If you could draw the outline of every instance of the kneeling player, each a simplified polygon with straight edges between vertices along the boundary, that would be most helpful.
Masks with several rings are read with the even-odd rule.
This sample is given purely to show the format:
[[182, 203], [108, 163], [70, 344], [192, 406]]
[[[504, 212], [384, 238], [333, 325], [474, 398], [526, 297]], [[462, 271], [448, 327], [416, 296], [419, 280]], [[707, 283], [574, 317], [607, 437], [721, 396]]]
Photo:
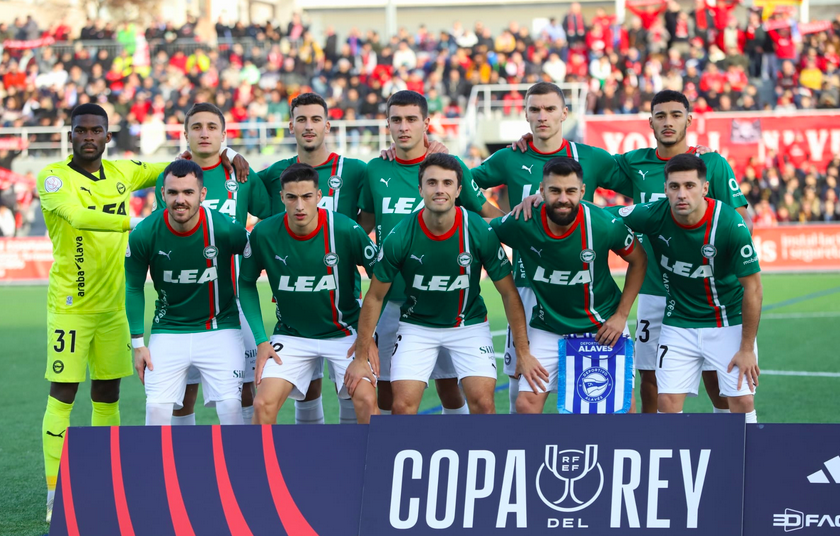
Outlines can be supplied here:
[[[520, 375], [517, 413], [542, 413], [549, 392], [558, 390], [559, 362], [558, 351], [561, 340], [567, 335], [595, 332], [598, 343], [612, 346], [623, 333], [628, 333], [626, 321], [645, 276], [646, 256], [642, 248], [638, 247], [633, 234], [621, 221], [602, 209], [582, 200], [585, 190], [581, 165], [573, 159], [558, 156], [545, 164], [540, 191], [545, 201], [539, 209], [539, 215], [527, 221], [508, 216], [494, 219], [491, 224], [501, 241], [518, 250], [527, 276], [536, 296], [537, 303], [531, 316], [529, 336], [533, 357], [518, 356], [516, 374]], [[629, 262], [623, 293], [611, 276], [608, 259], [611, 249]]]
[[519, 351], [529, 357], [524, 312], [511, 275], [510, 264], [497, 238], [480, 216], [454, 204], [461, 191], [463, 172], [457, 159], [447, 154], [431, 154], [419, 166], [419, 190], [425, 205], [420, 212], [401, 221], [383, 241], [369, 290], [364, 301], [356, 359], [348, 370], [348, 384], [352, 389], [366, 372], [369, 359], [375, 371], [378, 367], [378, 353], [372, 339], [383, 301], [398, 274], [404, 278], [406, 287], [394, 348], [382, 348], [382, 352], [391, 352], [391, 381], [394, 397], [393, 414], [416, 414], [441, 349], [447, 350], [464, 390], [471, 413], [495, 413], [494, 390], [497, 374], [495, 355], [484, 303], [480, 295], [481, 268], [485, 268], [501, 294]]
[[732, 413], [745, 413], [747, 422], [755, 423], [754, 389], [758, 384], [759, 371], [755, 344], [761, 310], [762, 292], [758, 259], [748, 228], [739, 214], [729, 205], [707, 197], [709, 186], [706, 166], [702, 159], [690, 154], [681, 154], [672, 158], [665, 167], [665, 200], [624, 208], [619, 212], [627, 225], [637, 232], [662, 238], [651, 243], [667, 294], [667, 304], [659, 342], [656, 373], [659, 388], [658, 407], [661, 413], [681, 413], [686, 395], [696, 396], [704, 363], [710, 363], [717, 370], [721, 396], [728, 397]]
[[[349, 393], [344, 384], [344, 375], [350, 361], [346, 355], [355, 342], [360, 306], [355, 290], [357, 266], [372, 267], [376, 257], [376, 247], [360, 226], [346, 216], [318, 207], [322, 197], [318, 173], [312, 166], [300, 163], [289, 166], [280, 176], [281, 194], [287, 212], [270, 217], [257, 224], [251, 234], [240, 272], [240, 302], [257, 344], [255, 424], [274, 424], [280, 409], [287, 398], [303, 400], [316, 369], [325, 358], [333, 364], [339, 398], [352, 398], [359, 423], [368, 423], [371, 414], [377, 414], [374, 374], [368, 369], [365, 383]], [[277, 323], [270, 341], [264, 331], [256, 282], [265, 268], [276, 302]]]
[[[204, 384], [206, 406], [215, 406], [221, 424], [243, 424], [240, 405], [244, 348], [231, 271], [232, 257], [243, 252], [247, 243], [247, 233], [243, 226], [232, 223], [226, 216], [201, 206], [206, 194], [201, 166], [191, 161], [178, 159], [164, 170], [163, 196], [167, 208], [148, 217], [131, 233], [125, 261], [127, 311], [134, 349], [135, 367], [146, 390], [146, 425], [170, 425], [173, 406], [182, 404], [190, 365], [198, 369]], [[148, 269], [158, 295], [149, 347], [144, 347], [144, 286]]]

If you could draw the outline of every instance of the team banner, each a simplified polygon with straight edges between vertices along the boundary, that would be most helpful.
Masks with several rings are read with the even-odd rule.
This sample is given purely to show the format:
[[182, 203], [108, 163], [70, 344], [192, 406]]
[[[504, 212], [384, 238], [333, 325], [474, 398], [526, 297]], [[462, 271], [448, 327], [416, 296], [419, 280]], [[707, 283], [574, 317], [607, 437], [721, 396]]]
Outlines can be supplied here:
[[600, 345], [591, 333], [584, 335], [571, 335], [559, 340], [559, 365], [557, 407], [560, 414], [598, 414], [627, 413], [631, 408], [634, 371], [633, 358], [633, 341], [623, 334], [613, 346]]
[[743, 415], [499, 415], [495, 416], [408, 416], [374, 417], [370, 425], [360, 530], [360, 535], [483, 535], [494, 534], [553, 535], [566, 528], [578, 533], [604, 535], [741, 536], [745, 425]]
[[[764, 112], [710, 113], [695, 116], [687, 135], [689, 145], [705, 145], [727, 157], [735, 158], [737, 171], [741, 170], [751, 157], [757, 157], [761, 162], [771, 149], [777, 154], [786, 147], [796, 142], [798, 134], [805, 140], [800, 149], [810, 155], [808, 159], [822, 170], [840, 150], [840, 112], [787, 113], [775, 111], [768, 113]], [[612, 154], [621, 153], [640, 148], [655, 147], [656, 143], [646, 115], [639, 114], [630, 116], [586, 116], [585, 144], [606, 148]], [[743, 131], [733, 128], [733, 120], [741, 125], [750, 127], [752, 139], [744, 139]]]
[[746, 456], [744, 510], [744, 536], [771, 536], [793, 533], [797, 536], [840, 534], [840, 427], [832, 425], [776, 424], [747, 426], [748, 451]]
[[49, 272], [53, 262], [52, 245], [48, 237], [32, 237], [30, 238], [0, 238], [0, 282], [9, 283], [38, 282], [46, 282], [49, 276]]
[[325, 536], [354, 533], [350, 527], [358, 527], [368, 427], [359, 425], [289, 426], [215, 426], [70, 428], [66, 434], [50, 534], [95, 536], [136, 535], [232, 534], [238, 536], [262, 535]]

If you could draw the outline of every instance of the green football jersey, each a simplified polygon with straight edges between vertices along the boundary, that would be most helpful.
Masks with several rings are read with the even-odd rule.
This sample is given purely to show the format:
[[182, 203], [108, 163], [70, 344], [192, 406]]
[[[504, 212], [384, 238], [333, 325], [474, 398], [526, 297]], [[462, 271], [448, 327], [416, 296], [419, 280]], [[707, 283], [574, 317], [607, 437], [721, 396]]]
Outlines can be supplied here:
[[[366, 176], [362, 184], [362, 192], [359, 205], [361, 210], [375, 215], [376, 244], [382, 245], [384, 239], [406, 216], [423, 209], [424, 203], [419, 191], [419, 166], [425, 156], [409, 161], [398, 159], [391, 161], [380, 158], [376, 158], [368, 162]], [[486, 199], [472, 178], [470, 171], [462, 161], [458, 159], [463, 171], [462, 188], [458, 201], [460, 205], [476, 213], [480, 212]], [[404, 294], [405, 282], [398, 276], [392, 283], [389, 299], [400, 300]]]
[[[400, 276], [408, 283], [403, 291], [405, 301], [401, 307], [401, 321], [433, 328], [450, 328], [481, 323], [487, 321], [487, 311], [480, 293], [482, 265], [492, 280], [497, 281], [510, 274], [510, 263], [497, 237], [480, 216], [461, 207], [456, 207], [455, 223], [450, 231], [440, 236], [432, 235], [422, 218], [423, 210], [404, 219], [390, 233], [383, 242], [374, 271], [380, 281], [392, 283]], [[395, 301], [404, 298], [395, 296]]]
[[[632, 198], [635, 205], [665, 198], [665, 184], [664, 169], [668, 159], [661, 158], [655, 148], [645, 148], [614, 156], [617, 166], [617, 175], [614, 180], [616, 184], [615, 190]], [[709, 186], [708, 196], [721, 201], [735, 208], [746, 206], [747, 202], [741, 191], [733, 171], [726, 160], [719, 153], [707, 153], [699, 156], [706, 163]], [[649, 262], [644, 282], [640, 293], [658, 296], [666, 296], [659, 268], [656, 263]], [[650, 259], [653, 253], [649, 239], [638, 236]], [[694, 154], [697, 148], [691, 147], [687, 153]]]
[[361, 227], [348, 217], [323, 209], [319, 209], [318, 226], [310, 235], [302, 237], [291, 232], [286, 214], [278, 214], [257, 224], [251, 233], [240, 273], [241, 305], [258, 344], [267, 340], [260, 312], [256, 283], [263, 269], [266, 271], [276, 303], [276, 323], [274, 334], [317, 339], [344, 337], [355, 333], [360, 310], [360, 295], [356, 288], [357, 266], [364, 266], [369, 273], [376, 258], [376, 247]]
[[[223, 167], [220, 160], [217, 165], [207, 168], [202, 168], [204, 172], [204, 185], [207, 190], [207, 194], [202, 205], [226, 215], [235, 222], [243, 226], [247, 225], [247, 217], [249, 213], [261, 219], [265, 219], [271, 215], [271, 202], [262, 181], [256, 180], [257, 173], [251, 170], [249, 180], [244, 183], [237, 182], [234, 176]], [[162, 173], [158, 178], [155, 189], [157, 210], [162, 210], [166, 208], [162, 195], [164, 177]]]
[[758, 259], [750, 234], [740, 215], [731, 206], [707, 197], [708, 207], [702, 220], [693, 227], [684, 227], [673, 219], [668, 199], [624, 208], [619, 212], [630, 229], [647, 235], [654, 253], [647, 263], [659, 265], [663, 285], [667, 292], [667, 303], [663, 324], [686, 328], [721, 327], [741, 324], [743, 288], [738, 279], [760, 271]]
[[167, 210], [157, 211], [140, 223], [130, 234], [125, 261], [127, 314], [132, 335], [144, 334], [144, 287], [147, 271], [150, 273], [157, 295], [151, 333], [191, 333], [222, 329], [238, 329], [240, 325], [232, 276], [234, 255], [242, 254], [247, 244], [247, 232], [243, 226], [232, 222], [226, 216], [202, 206], [199, 222], [192, 231], [181, 233], [169, 226]]
[[[348, 158], [332, 153], [326, 161], [315, 167], [319, 177], [319, 187], [322, 191], [322, 199], [318, 206], [329, 210], [338, 212], [355, 220], [358, 214], [359, 198], [366, 169], [366, 163], [360, 160]], [[258, 173], [270, 195], [272, 213], [277, 214], [285, 211], [285, 206], [280, 193], [281, 189], [280, 174], [292, 164], [299, 162], [298, 156], [286, 159], [281, 160]]]
[[541, 205], [538, 216], [527, 221], [506, 216], [492, 220], [491, 225], [502, 242], [519, 250], [525, 271], [537, 299], [529, 326], [561, 335], [576, 333], [596, 332], [615, 312], [621, 299], [621, 292], [610, 273], [609, 254], [611, 250], [622, 255], [630, 254], [635, 246], [634, 235], [619, 218], [596, 206], [585, 201], [580, 204], [577, 217], [570, 229], [562, 236], [555, 235], [549, 230], [546, 204]]
[[[513, 208], [529, 196], [539, 192], [544, 166], [549, 160], [561, 156], [571, 158], [579, 162], [583, 170], [583, 180], [585, 185], [584, 200], [592, 202], [597, 187], [614, 189], [612, 182], [616, 178], [615, 162], [610, 154], [603, 149], [564, 140], [562, 146], [556, 152], [544, 153], [538, 151], [531, 142], [528, 151], [524, 153], [516, 149], [506, 148], [497, 151], [479, 166], [471, 170], [473, 178], [480, 188], [490, 188], [502, 185], [506, 186], [509, 206]], [[518, 251], [514, 250], [513, 254], [514, 272], [514, 279], [518, 287], [527, 287], [531, 285], [524, 273]]]

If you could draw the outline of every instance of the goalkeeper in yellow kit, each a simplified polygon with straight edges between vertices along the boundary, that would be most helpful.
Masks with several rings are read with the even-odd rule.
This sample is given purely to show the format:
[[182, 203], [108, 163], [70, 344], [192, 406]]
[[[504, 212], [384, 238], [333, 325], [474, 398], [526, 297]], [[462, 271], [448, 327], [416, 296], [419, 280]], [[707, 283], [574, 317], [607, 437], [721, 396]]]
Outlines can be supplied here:
[[141, 220], [127, 215], [131, 191], [152, 187], [168, 163], [149, 164], [131, 160], [108, 161], [101, 158], [110, 139], [107, 112], [96, 104], [82, 104], [71, 113], [71, 130], [69, 137], [73, 151], [71, 159], [46, 166], [38, 176], [37, 185], [46, 224], [53, 246], [54, 263], [50, 272], [47, 309], [48, 331], [46, 379], [51, 382], [42, 431], [47, 489], [47, 523], [51, 520], [54, 493], [63, 444], [78, 386], [86, 378], [86, 367], [91, 371], [92, 426], [120, 425], [118, 401], [121, 378], [132, 375], [133, 363], [130, 333], [125, 312], [125, 280], [123, 264], [128, 240], [127, 232]]

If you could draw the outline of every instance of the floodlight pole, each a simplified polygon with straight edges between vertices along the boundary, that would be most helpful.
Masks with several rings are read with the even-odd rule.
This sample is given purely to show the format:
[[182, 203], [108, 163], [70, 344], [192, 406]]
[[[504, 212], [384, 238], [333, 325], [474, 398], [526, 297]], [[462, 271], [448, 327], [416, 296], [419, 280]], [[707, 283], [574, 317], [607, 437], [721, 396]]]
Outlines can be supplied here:
[[615, 0], [615, 4], [616, 22], [622, 25], [625, 21], [625, 0]]
[[800, 6], [800, 22], [805, 23], [810, 22], [810, 16], [809, 12], [810, 4], [810, 0], [802, 0]]
[[385, 8], [386, 28], [386, 35], [388, 39], [397, 34], [397, 13], [395, 0], [387, 0]]

